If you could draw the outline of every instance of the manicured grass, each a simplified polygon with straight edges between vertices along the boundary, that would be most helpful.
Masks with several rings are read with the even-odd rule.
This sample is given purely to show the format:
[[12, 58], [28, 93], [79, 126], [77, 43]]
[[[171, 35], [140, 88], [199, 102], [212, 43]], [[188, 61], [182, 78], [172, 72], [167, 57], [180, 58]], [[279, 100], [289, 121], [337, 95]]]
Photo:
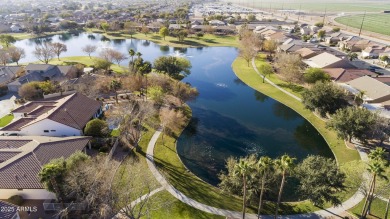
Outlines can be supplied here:
[[350, 1], [346, 0], [329, 0], [317, 2], [305, 0], [296, 0], [292, 1], [280, 0], [267, 0], [263, 1], [243, 0], [234, 0], [233, 3], [240, 3], [244, 5], [244, 6], [253, 7], [253, 3], [256, 8], [261, 8], [267, 12], [271, 7], [272, 10], [279, 9], [293, 9], [297, 10], [310, 11], [314, 11], [324, 13], [325, 8], [328, 12], [353, 12], [358, 11], [365, 12], [363, 11], [372, 12], [379, 12], [390, 8], [390, 4], [386, 1], [376, 0], [369, 1], [361, 0]]
[[14, 118], [15, 117], [11, 114], [5, 116], [1, 118], [0, 119], [0, 127], [3, 127], [9, 124]]
[[[386, 206], [387, 202], [383, 201], [379, 199], [374, 199], [374, 200], [371, 207], [371, 211], [367, 218], [369, 219], [380, 218], [385, 218], [385, 214]], [[360, 217], [360, 215], [362, 211], [364, 205], [364, 201], [361, 202], [353, 208], [348, 210], [350, 212], [358, 217]], [[390, 215], [390, 211], [387, 215], [389, 217]]]
[[[179, 157], [176, 150], [176, 139], [169, 136], [164, 135], [164, 140], [163, 141], [162, 136], [158, 139], [154, 153], [155, 161], [159, 169], [173, 186], [187, 196], [195, 200], [208, 205], [219, 208], [224, 209], [238, 211], [242, 211], [242, 198], [228, 194], [217, 188], [203, 181], [191, 172], [184, 166]], [[311, 212], [318, 210], [320, 210], [307, 201], [302, 201], [304, 202], [283, 203], [280, 210], [281, 214], [297, 214]], [[265, 202], [264, 207], [263, 214], [273, 214], [274, 212], [275, 203], [271, 202]], [[247, 212], [252, 213], [257, 213], [257, 203], [252, 203], [252, 205], [247, 207]]]
[[[49, 62], [49, 64], [58, 65], [64, 65], [80, 63], [87, 66], [92, 66], [96, 63], [93, 62], [97, 59], [101, 59], [97, 57], [81, 56], [74, 56], [70, 57], [60, 57], [60, 61], [56, 58], [51, 59]], [[112, 64], [111, 67], [112, 70], [117, 73], [122, 73], [126, 72], [126, 68], [122, 66], [120, 66], [116, 64]], [[38, 61], [32, 63], [41, 63], [42, 65], [42, 62]], [[20, 65], [25, 65], [28, 63], [23, 63]]]
[[[324, 121], [320, 119], [310, 111], [304, 108], [304, 105], [300, 102], [288, 96], [276, 88], [267, 83], [263, 83], [261, 78], [254, 70], [251, 65], [249, 68], [245, 62], [246, 61], [238, 57], [234, 62], [232, 66], [233, 70], [240, 79], [245, 83], [254, 89], [268, 96], [269, 96], [291, 108], [297, 112], [310, 122], [319, 132], [324, 138], [327, 142], [334, 154], [337, 160], [340, 164], [359, 159], [357, 151], [348, 149], [344, 144], [343, 140], [337, 138], [337, 134], [332, 131], [327, 129]], [[256, 64], [258, 64], [262, 61], [257, 59]]]
[[[300, 98], [302, 98], [302, 94], [305, 89], [303, 86], [291, 83], [288, 83], [278, 77], [280, 76], [274, 73], [273, 74], [267, 75], [267, 77], [266, 78], [270, 80], [276, 84], [277, 85], [295, 95]], [[262, 65], [266, 64], [266, 55], [264, 54], [259, 54], [256, 59], [255, 62], [257, 68], [258, 68], [259, 72], [261, 72], [261, 70], [259, 68]], [[252, 63], [250, 65], [252, 68]]]
[[21, 40], [34, 38], [41, 37], [50, 36], [58, 34], [66, 33], [66, 31], [59, 31], [55, 32], [46, 32], [42, 34], [36, 35], [38, 34], [24, 33], [12, 33], [10, 34], [16, 38], [16, 40]]
[[165, 191], [161, 191], [155, 195], [157, 197], [153, 197], [151, 204], [153, 207], [153, 200], [158, 204], [155, 205], [161, 205], [163, 202], [163, 206], [159, 209], [155, 211], [152, 211], [149, 217], [142, 217], [142, 218], [165, 219], [174, 219], [178, 218], [183, 219], [223, 219], [226, 217], [211, 214], [201, 211], [185, 204], [173, 197], [169, 192]]
[[349, 26], [360, 29], [363, 20], [363, 16], [364, 18], [364, 21], [362, 29], [365, 30], [390, 36], [390, 14], [381, 13], [379, 14], [366, 14], [365, 17], [363, 14], [347, 16], [340, 17], [335, 19], [336, 22]]
[[[336, 132], [326, 129], [326, 123], [315, 115], [310, 111], [306, 109], [302, 103], [288, 96], [287, 95], [271, 85], [267, 83], [263, 83], [261, 78], [254, 70], [251, 65], [249, 68], [245, 62], [246, 61], [238, 57], [234, 62], [232, 66], [234, 71], [239, 78], [245, 83], [254, 89], [284, 104], [294, 110], [302, 116], [312, 124], [323, 137], [328, 144], [330, 148], [334, 154], [337, 161], [339, 165], [342, 165], [352, 161], [359, 160], [359, 155], [356, 150], [352, 150], [347, 148], [342, 140], [338, 138]], [[347, 187], [346, 191], [339, 193], [340, 200], [346, 200], [352, 196], [357, 190], [357, 188], [352, 186], [346, 185]], [[263, 61], [260, 59], [256, 61], [257, 66]]]
[[[143, 184], [145, 184], [146, 180], [151, 191], [162, 186], [157, 181], [149, 170], [146, 160], [144, 156], [148, 143], [155, 131], [149, 127], [145, 132], [140, 142], [141, 152], [131, 152], [122, 163], [117, 171], [113, 181], [113, 188], [116, 193], [120, 196], [124, 188], [126, 191], [129, 187], [130, 182], [131, 184], [131, 199], [121, 200], [127, 203], [118, 203], [120, 207], [122, 207], [128, 204], [132, 201], [147, 193], [147, 187]], [[117, 150], [124, 150], [121, 148], [117, 148]]]
[[[160, 45], [164, 45], [172, 47], [212, 47], [210, 46], [217, 47], [238, 47], [238, 38], [235, 36], [219, 36], [211, 34], [206, 34], [202, 37], [197, 38], [196, 36], [190, 36], [186, 38], [183, 42], [179, 42], [177, 38], [169, 36], [166, 37], [165, 40], [157, 33], [150, 33], [147, 35], [141, 33], [137, 33], [132, 36], [133, 40], [134, 39], [148, 40]], [[89, 32], [101, 33], [108, 38], [113, 39], [131, 39], [130, 35], [119, 32], [111, 32], [105, 33], [100, 30], [96, 29], [87, 29], [88, 33]]]

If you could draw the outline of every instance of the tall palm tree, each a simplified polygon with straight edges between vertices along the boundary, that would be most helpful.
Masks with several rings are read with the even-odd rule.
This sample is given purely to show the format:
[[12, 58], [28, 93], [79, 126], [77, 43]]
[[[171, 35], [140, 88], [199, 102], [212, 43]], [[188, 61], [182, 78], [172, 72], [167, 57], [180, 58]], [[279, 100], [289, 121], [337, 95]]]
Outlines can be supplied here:
[[132, 58], [132, 63], [134, 61], [135, 51], [132, 49], [131, 48], [128, 52], [131, 58]]
[[140, 58], [142, 55], [142, 53], [138, 52], [137, 51], [135, 55], [138, 57], [136, 58]]
[[237, 175], [241, 176], [243, 181], [243, 196], [242, 215], [242, 219], [245, 219], [246, 203], [247, 187], [247, 183], [248, 177], [251, 173], [253, 170], [253, 163], [248, 161], [246, 158], [241, 158], [237, 164], [236, 165], [234, 170], [234, 174]]
[[379, 160], [374, 160], [369, 164], [368, 165], [368, 169], [367, 169], [371, 174], [371, 181], [368, 193], [366, 194], [366, 198], [365, 203], [363, 207], [361, 218], [366, 218], [367, 214], [370, 209], [372, 202], [374, 198], [376, 181], [377, 177], [384, 178], [386, 178], [386, 176], [382, 174], [385, 172], [385, 171], [383, 162]]
[[278, 217], [278, 212], [284, 185], [285, 183], [286, 177], [289, 173], [294, 167], [294, 162], [296, 158], [293, 158], [287, 155], [283, 155], [279, 160], [278, 158], [275, 162], [275, 165], [282, 175], [282, 179], [279, 191], [276, 208], [275, 213], [275, 219]]
[[387, 214], [388, 215], [390, 204], [390, 196], [389, 196], [386, 207], [384, 219], [387, 219], [388, 218]]
[[374, 161], [376, 160], [384, 162], [386, 161], [385, 156], [386, 158], [387, 153], [384, 148], [378, 147], [376, 147], [374, 151], [373, 149], [369, 154], [369, 156], [368, 154], [369, 159]]
[[260, 219], [261, 210], [262, 206], [262, 200], [264, 192], [265, 184], [267, 178], [269, 174], [273, 167], [273, 160], [270, 158], [266, 156], [264, 156], [259, 159], [256, 166], [261, 176], [260, 190], [259, 201], [258, 214], [258, 218]]
[[368, 212], [371, 206], [371, 199], [373, 199], [375, 186], [376, 175], [381, 173], [380, 172], [380, 168], [381, 164], [385, 164], [385, 157], [387, 153], [383, 148], [377, 147], [376, 148], [376, 149], [371, 151], [368, 156], [371, 162], [374, 162], [368, 166], [368, 171], [373, 174], [371, 180], [369, 190], [366, 195], [366, 198], [365, 203], [363, 207], [362, 213], [362, 217]]

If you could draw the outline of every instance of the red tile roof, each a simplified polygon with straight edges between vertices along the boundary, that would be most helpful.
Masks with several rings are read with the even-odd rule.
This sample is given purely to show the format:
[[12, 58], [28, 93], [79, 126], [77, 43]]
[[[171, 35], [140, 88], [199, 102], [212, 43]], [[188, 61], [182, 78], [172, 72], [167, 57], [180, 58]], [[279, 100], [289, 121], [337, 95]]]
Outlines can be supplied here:
[[[0, 211], [0, 219], [11, 219], [17, 214], [19, 214], [16, 211], [17, 206], [13, 204], [6, 202], [0, 200], [0, 209], [3, 209], [1, 210]], [[7, 211], [4, 209], [15, 209], [15, 211]]]
[[72, 154], [78, 150], [83, 150], [89, 141], [91, 137], [73, 137], [61, 138], [37, 136], [7, 136], [5, 137], [0, 137], [0, 142], [11, 142], [17, 145], [22, 145], [17, 141], [21, 141], [23, 142], [28, 141], [30, 142], [21, 149], [12, 149], [12, 153], [11, 155], [9, 149], [0, 149], [0, 158], [6, 158], [0, 165], [0, 189], [41, 189], [45, 187], [39, 182], [38, 174], [44, 165], [51, 161], [50, 160], [63, 157], [67, 158]]
[[348, 82], [361, 77], [364, 76], [368, 76], [375, 77], [378, 75], [377, 74], [367, 70], [361, 69], [353, 69], [333, 68], [324, 68], [326, 69], [322, 69], [331, 76], [331, 79], [337, 82], [343, 83]]
[[11, 123], [7, 126], [2, 129], [4, 131], [17, 131], [24, 127], [26, 127], [45, 119], [49, 119], [57, 122], [77, 129], [82, 130], [90, 119], [94, 116], [101, 106], [101, 102], [91, 99], [79, 93], [75, 93], [70, 95], [60, 98], [56, 100], [44, 101], [33, 101], [26, 104], [14, 110], [13, 113], [27, 113], [29, 117], [22, 119], [17, 120]]
[[19, 148], [23, 146], [32, 141], [33, 140], [1, 140], [0, 138], [0, 150], [3, 149], [12, 149]]
[[20, 131], [20, 127], [21, 128], [26, 125], [35, 120], [34, 118], [20, 118], [9, 124], [1, 129], [1, 131]]

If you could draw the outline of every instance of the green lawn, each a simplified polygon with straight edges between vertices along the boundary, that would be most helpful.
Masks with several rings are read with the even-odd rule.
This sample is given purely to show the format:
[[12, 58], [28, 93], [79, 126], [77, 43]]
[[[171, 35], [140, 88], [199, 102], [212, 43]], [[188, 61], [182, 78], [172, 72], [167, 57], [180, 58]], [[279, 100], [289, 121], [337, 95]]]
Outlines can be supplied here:
[[[367, 219], [381, 218], [385, 218], [385, 211], [387, 202], [383, 201], [379, 199], [374, 199], [373, 203], [372, 204], [370, 215], [368, 215]], [[358, 204], [358, 205], [348, 211], [350, 212], [358, 217], [359, 217], [362, 211], [363, 205], [364, 205], [364, 201], [363, 201]], [[387, 215], [389, 217], [390, 215], [390, 211]]]
[[[165, 40], [159, 35], [155, 33], [151, 33], [147, 35], [141, 33], [137, 33], [132, 36], [135, 39], [148, 40], [160, 45], [163, 45], [173, 47], [212, 47], [210, 46], [216, 47], [220, 46], [227, 47], [238, 47], [238, 38], [235, 36], [219, 36], [211, 34], [206, 34], [202, 37], [198, 38], [194, 36], [187, 37], [183, 42], [179, 42], [177, 38], [169, 36], [166, 37]], [[130, 35], [119, 32], [111, 32], [105, 33], [98, 29], [85, 29], [89, 32], [100, 33], [108, 38], [113, 39], [131, 39]]]
[[[366, 14], [364, 20], [363, 26], [362, 29], [365, 30], [390, 36], [390, 14], [387, 14], [381, 13], [379, 14]], [[358, 14], [360, 15], [343, 16], [335, 19], [336, 22], [349, 26], [360, 29], [363, 19], [364, 15], [362, 14]]]
[[260, 8], [267, 11], [271, 8], [272, 10], [279, 9], [291, 9], [307, 11], [313, 11], [320, 12], [324, 13], [325, 9], [329, 12], [353, 12], [358, 11], [365, 12], [363, 11], [372, 12], [379, 12], [390, 8], [390, 4], [388, 2], [381, 0], [372, 0], [368, 1], [364, 0], [329, 0], [321, 1], [317, 2], [308, 0], [296, 0], [292, 1], [280, 0], [265, 0], [260, 1], [246, 0], [233, 0], [234, 3], [240, 3], [246, 6]]
[[[70, 57], [60, 57], [60, 61], [56, 58], [51, 59], [49, 62], [49, 64], [58, 65], [64, 65], [75, 64], [80, 63], [87, 66], [93, 66], [94, 64], [94, 60], [99, 59], [98, 57], [91, 57], [91, 58], [88, 56], [74, 56]], [[116, 64], [112, 64], [111, 69], [115, 72], [119, 73], [123, 73], [126, 72], [126, 68], [122, 66], [120, 66]], [[35, 61], [37, 62], [32, 62], [35, 63], [43, 63], [39, 61]], [[21, 65], [25, 65], [28, 63], [21, 63]]]
[[[359, 159], [359, 155], [356, 150], [351, 150], [347, 148], [342, 140], [338, 139], [336, 133], [327, 129], [324, 121], [320, 119], [310, 111], [304, 108], [302, 103], [288, 96], [284, 93], [267, 83], [263, 83], [261, 78], [254, 70], [251, 66], [247, 67], [246, 61], [238, 57], [234, 62], [232, 66], [233, 70], [240, 79], [254, 89], [286, 105], [297, 112], [309, 121], [319, 132], [324, 138], [330, 147], [339, 163], [340, 164]], [[256, 65], [259, 65], [264, 60], [260, 59], [256, 59]], [[279, 81], [275, 81], [275, 83], [281, 83], [279, 79]], [[276, 77], [274, 74], [271, 80]]]
[[201, 211], [185, 204], [173, 197], [169, 192], [165, 191], [160, 191], [162, 192], [157, 193], [153, 199], [151, 204], [154, 206], [153, 201], [157, 202], [157, 205], [161, 205], [163, 203], [162, 207], [155, 211], [152, 211], [148, 217], [142, 217], [142, 218], [165, 219], [174, 219], [178, 218], [183, 219], [223, 219], [226, 217], [211, 214]]
[[[187, 196], [202, 203], [219, 208], [237, 211], [241, 211], [242, 205], [242, 199], [239, 197], [227, 194], [218, 188], [211, 185], [203, 181], [188, 170], [186, 168], [181, 161], [176, 150], [176, 139], [168, 136], [164, 135], [164, 142], [161, 137], [158, 139], [154, 153], [155, 157], [155, 161], [159, 169], [173, 186]], [[302, 201], [304, 202], [283, 203], [281, 207], [281, 214], [295, 214], [311, 212], [319, 209], [311, 204], [307, 201]], [[270, 202], [266, 202], [264, 206], [264, 214], [274, 214], [274, 203]], [[247, 211], [251, 213], [256, 213], [257, 209], [257, 203], [253, 203], [253, 205], [248, 207]]]
[[[261, 77], [253, 70], [252, 66], [248, 67], [245, 60], [237, 57], [232, 66], [234, 71], [239, 78], [245, 83], [256, 90], [284, 104], [297, 112], [310, 122], [318, 131], [326, 141], [334, 154], [336, 159], [340, 165], [346, 164], [346, 163], [360, 159], [358, 152], [347, 148], [342, 140], [338, 138], [335, 132], [327, 129], [324, 121], [319, 118], [310, 111], [304, 108], [303, 104], [289, 96], [267, 83], [263, 83]], [[347, 190], [338, 194], [343, 201], [349, 198], [357, 191], [358, 188], [347, 185]], [[261, 59], [256, 60], [256, 66], [260, 65], [263, 60]], [[282, 83], [280, 81], [273, 81], [276, 83]], [[274, 80], [275, 75], [270, 80]], [[296, 94], [300, 92], [292, 92]]]
[[9, 115], [7, 115], [1, 118], [0, 119], [0, 127], [3, 127], [9, 124], [14, 118], [15, 117], [11, 114]]

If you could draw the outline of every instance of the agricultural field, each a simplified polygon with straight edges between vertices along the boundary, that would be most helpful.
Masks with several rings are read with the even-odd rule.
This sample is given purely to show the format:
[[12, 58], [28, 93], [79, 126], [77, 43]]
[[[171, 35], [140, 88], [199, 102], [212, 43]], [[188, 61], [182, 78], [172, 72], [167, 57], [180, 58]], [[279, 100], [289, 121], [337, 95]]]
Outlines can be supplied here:
[[282, 9], [288, 9], [297, 10], [301, 8], [301, 10], [313, 12], [315, 11], [324, 13], [325, 9], [330, 12], [369, 12], [380, 12], [386, 10], [390, 10], [390, 2], [383, 0], [374, 0], [370, 1], [364, 0], [337, 0], [319, 1], [321, 2], [306, 0], [272, 0], [274, 1], [266, 0], [223, 0], [223, 2], [229, 2], [243, 5], [249, 7], [253, 7], [258, 8], [275, 10]]
[[335, 21], [341, 24], [352, 27], [360, 29], [364, 16], [364, 20], [362, 29], [364, 30], [382, 34], [390, 36], [390, 14], [386, 14], [382, 13], [380, 14], [368, 14], [364, 15], [364, 14], [355, 15], [340, 17], [336, 18]]

